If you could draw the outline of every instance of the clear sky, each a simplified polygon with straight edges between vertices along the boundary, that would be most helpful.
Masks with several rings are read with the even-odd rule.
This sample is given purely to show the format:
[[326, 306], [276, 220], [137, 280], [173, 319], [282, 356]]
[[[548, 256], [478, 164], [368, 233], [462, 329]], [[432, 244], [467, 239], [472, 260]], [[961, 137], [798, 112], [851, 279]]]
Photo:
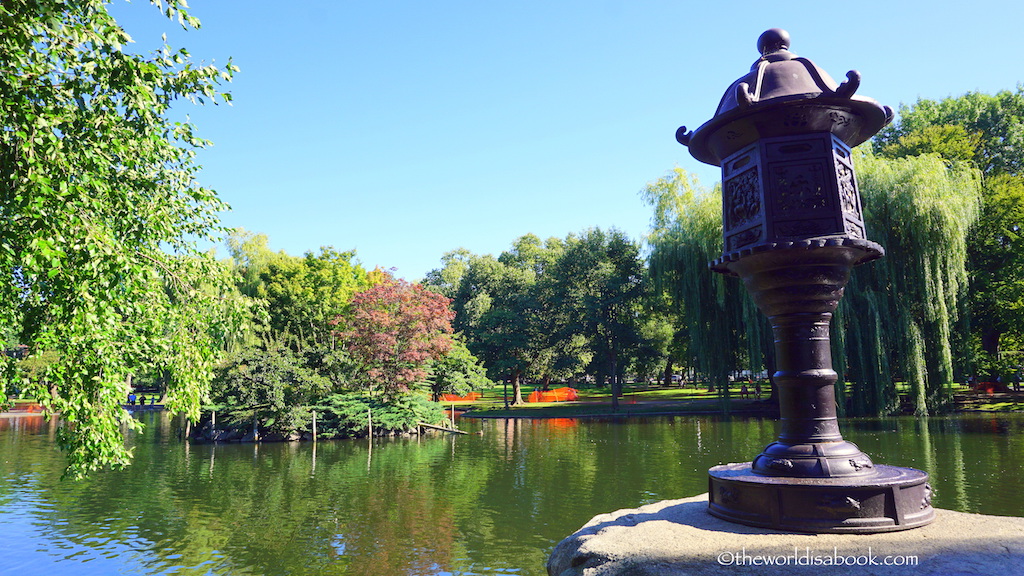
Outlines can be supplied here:
[[1024, 5], [1016, 0], [934, 1], [791, 2], [615, 0], [520, 0], [512, 2], [432, 0], [302, 0], [297, 2], [190, 0], [191, 13], [203, 22], [201, 30], [184, 33], [144, 0], [114, 1], [111, 10], [135, 40], [136, 52], [159, 48], [164, 31], [172, 47], [187, 47], [196, 60], [224, 64], [230, 56], [241, 70], [229, 88], [235, 98], [233, 106], [178, 106], [216, 146], [200, 153], [201, 183], [216, 190], [233, 208], [221, 218], [226, 225], [268, 234], [272, 248], [297, 255], [327, 244], [341, 250], [355, 249], [363, 266], [397, 268], [397, 275], [413, 281], [439, 265], [443, 253], [461, 247], [478, 254], [498, 254], [524, 233], [560, 237], [592, 227], [617, 228], [638, 240], [647, 232], [651, 213], [637, 192], [678, 165], [710, 184], [718, 179], [718, 169], [698, 163], [673, 137], [678, 125], [695, 128], [711, 117], [725, 89], [757, 59], [756, 38], [766, 29], [779, 26], [791, 32], [793, 52], [811, 59], [840, 81], [851, 68], [862, 72], [861, 93], [893, 107], [975, 91], [992, 93], [1024, 83]]

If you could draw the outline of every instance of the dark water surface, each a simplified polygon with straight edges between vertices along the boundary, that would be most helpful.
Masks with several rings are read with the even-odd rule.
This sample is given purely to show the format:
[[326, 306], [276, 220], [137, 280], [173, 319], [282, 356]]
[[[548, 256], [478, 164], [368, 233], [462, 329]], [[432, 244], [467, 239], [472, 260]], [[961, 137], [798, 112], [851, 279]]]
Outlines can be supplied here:
[[[160, 414], [146, 414], [147, 431], [132, 439], [136, 453], [134, 464], [124, 471], [102, 473], [81, 482], [59, 480], [64, 460], [53, 444], [53, 426], [38, 418], [0, 419], [0, 574], [72, 574], [79, 576], [116, 574], [237, 575], [318, 574], [387, 575], [506, 574], [541, 576], [551, 547], [598, 513], [707, 492], [707, 468], [720, 463], [749, 460], [775, 437], [774, 420], [673, 417], [612, 421], [584, 419], [460, 421], [463, 429], [484, 434], [388, 440], [252, 445], [187, 445], [176, 440], [173, 423]], [[935, 506], [968, 512], [1024, 516], [1024, 415], [965, 415], [949, 418], [844, 420], [843, 433], [877, 462], [920, 468], [932, 474]]]

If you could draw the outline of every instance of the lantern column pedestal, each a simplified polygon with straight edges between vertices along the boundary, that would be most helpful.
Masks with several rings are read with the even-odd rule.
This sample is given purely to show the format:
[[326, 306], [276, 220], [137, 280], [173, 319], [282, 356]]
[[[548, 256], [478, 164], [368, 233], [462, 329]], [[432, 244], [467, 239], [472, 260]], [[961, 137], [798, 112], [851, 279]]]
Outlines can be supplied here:
[[867, 533], [902, 530], [925, 525], [934, 519], [928, 475], [919, 470], [874, 464], [855, 444], [843, 440], [836, 417], [835, 383], [838, 378], [832, 367], [829, 325], [854, 265], [878, 257], [882, 251], [876, 243], [858, 239], [836, 237], [770, 244], [731, 255], [713, 263], [715, 270], [739, 276], [761, 311], [772, 323], [778, 371], [774, 374], [780, 405], [780, 434], [749, 464], [726, 464], [709, 469], [709, 513], [737, 523], [776, 529], [811, 532]]

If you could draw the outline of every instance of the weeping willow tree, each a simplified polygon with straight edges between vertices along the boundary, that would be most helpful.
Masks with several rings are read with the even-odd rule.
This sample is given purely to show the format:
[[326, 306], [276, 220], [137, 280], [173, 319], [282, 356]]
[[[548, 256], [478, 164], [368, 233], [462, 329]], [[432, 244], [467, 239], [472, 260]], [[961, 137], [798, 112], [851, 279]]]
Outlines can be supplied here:
[[941, 410], [949, 404], [954, 371], [951, 338], [967, 285], [967, 237], [970, 226], [977, 220], [980, 208], [980, 175], [976, 170], [929, 155], [888, 160], [860, 153], [857, 168], [869, 238], [885, 247], [886, 255], [883, 259], [855, 268], [834, 320], [845, 348], [845, 369], [852, 383], [851, 412], [855, 414], [887, 414], [900, 409], [895, 381], [908, 382], [915, 414], [924, 415]]
[[738, 281], [710, 271], [707, 263], [721, 255], [722, 240], [721, 192], [719, 186], [710, 191], [682, 169], [676, 168], [666, 176], [647, 185], [640, 194], [653, 207], [652, 230], [647, 240], [650, 247], [649, 270], [655, 288], [667, 294], [676, 308], [690, 335], [690, 354], [697, 372], [707, 377], [718, 392], [723, 409], [728, 410], [728, 378], [730, 373], [739, 367], [745, 353], [749, 368], [753, 371], [762, 370], [765, 345], [771, 341], [766, 335], [767, 324]]

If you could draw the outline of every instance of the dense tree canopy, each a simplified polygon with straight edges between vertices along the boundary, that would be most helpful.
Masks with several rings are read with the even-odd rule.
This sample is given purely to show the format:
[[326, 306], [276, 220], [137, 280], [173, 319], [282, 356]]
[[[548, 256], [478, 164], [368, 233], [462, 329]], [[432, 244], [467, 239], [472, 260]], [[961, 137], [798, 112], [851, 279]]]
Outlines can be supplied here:
[[[234, 436], [242, 434], [274, 439], [295, 438], [312, 432], [313, 414], [319, 414], [319, 434], [330, 437], [368, 434], [367, 412], [373, 412], [374, 434], [405, 432], [418, 421], [435, 422], [443, 417], [439, 407], [431, 405], [428, 393], [467, 393], [471, 387], [490, 386], [477, 359], [457, 340], [450, 337], [452, 313], [448, 299], [379, 269], [367, 271], [359, 264], [354, 251], [340, 252], [328, 246], [300, 257], [270, 250], [267, 236], [236, 230], [226, 239], [231, 258], [229, 263], [237, 291], [252, 303], [248, 317], [251, 338], [235, 344], [225, 362], [219, 366], [208, 409], [219, 413], [218, 422]], [[208, 425], [197, 433], [213, 433]]]
[[1024, 226], [1024, 176], [1000, 174], [984, 178], [982, 187], [983, 203], [979, 222], [971, 231], [968, 247], [968, 263], [971, 289], [969, 301], [970, 323], [985, 357], [978, 358], [977, 373], [992, 375], [1008, 368], [997, 361], [999, 354], [1006, 349], [1019, 351], [1024, 348], [1024, 238], [1021, 233]]
[[339, 252], [331, 247], [321, 247], [319, 255], [309, 251], [302, 257], [291, 256], [283, 252], [274, 252], [269, 249], [266, 235], [236, 230], [228, 237], [227, 242], [235, 270], [237, 286], [242, 294], [265, 304], [265, 315], [255, 319], [260, 322], [257, 332], [266, 340], [301, 351], [305, 348], [330, 345], [333, 336], [330, 321], [348, 310], [352, 296], [385, 278], [382, 271], [366, 271], [356, 260], [355, 251]]
[[1001, 174], [1024, 175], [1024, 86], [1018, 86], [1015, 91], [1004, 90], [994, 95], [974, 92], [941, 100], [920, 99], [913, 105], [900, 105], [898, 115], [898, 121], [884, 128], [875, 139], [883, 154], [891, 156], [917, 155], [923, 153], [937, 153], [950, 160], [968, 160], [974, 162], [986, 174]]
[[443, 394], [454, 394], [458, 396], [463, 396], [472, 391], [490, 387], [493, 383], [486, 377], [486, 370], [461, 339], [454, 338], [451, 349], [444, 355], [430, 362], [427, 368], [429, 375], [428, 380], [432, 396], [435, 401]]
[[[121, 425], [132, 422], [120, 408], [130, 375], [152, 362], [166, 368], [171, 374], [167, 405], [196, 417], [220, 344], [210, 326], [223, 322], [218, 294], [224, 288], [216, 262], [196, 251], [194, 241], [217, 235], [217, 212], [224, 207], [214, 192], [196, 183], [195, 149], [206, 145], [190, 124], [171, 121], [167, 111], [178, 100], [228, 101], [217, 85], [230, 79], [235, 66], [193, 66], [186, 52], [165, 47], [147, 58], [122, 49], [130, 40], [99, 0], [70, 2], [13, 0], [0, 5], [0, 59], [6, 67], [0, 78], [0, 219], [0, 267], [8, 277], [0, 286], [0, 326], [39, 357], [49, 353], [50, 361], [33, 380], [16, 374], [8, 358], [0, 396], [19, 388], [62, 416], [61, 444], [68, 452], [70, 474], [80, 474], [101, 466], [125, 463], [129, 455], [121, 440]], [[187, 27], [199, 26], [180, 0], [169, 0], [162, 11]], [[199, 278], [213, 286], [203, 290]]]
[[[1016, 91], [1002, 91], [994, 95], [973, 92], [936, 101], [923, 99], [911, 106], [901, 106], [899, 120], [881, 132], [875, 140], [880, 153], [887, 157], [896, 158], [935, 153], [948, 163], [972, 166], [981, 171], [981, 213], [969, 234], [967, 264], [970, 283], [963, 329], [972, 335], [963, 345], [961, 370], [994, 379], [1003, 371], [1009, 370], [1009, 363], [1001, 361], [1004, 349], [1019, 349], [1024, 338], [1024, 265], [1021, 259], [1024, 251], [1019, 232], [1024, 223], [1024, 87], [1018, 86]], [[980, 347], [980, 356], [969, 352]]]
[[492, 385], [476, 357], [458, 340], [451, 337], [452, 310], [446, 297], [377, 269], [368, 272], [357, 262], [354, 252], [338, 252], [328, 246], [299, 258], [270, 250], [267, 236], [237, 231], [227, 239], [236, 289], [252, 302], [248, 319], [253, 337], [236, 345], [218, 369], [202, 425], [194, 433], [201, 438], [295, 439], [312, 435], [315, 420], [319, 438], [405, 433], [419, 422], [439, 423], [445, 416], [430, 396], [452, 392], [465, 395], [470, 389]]
[[[616, 230], [591, 229], [579, 234], [543, 240], [530, 233], [519, 238], [499, 257], [475, 255], [462, 249], [445, 254], [442, 267], [427, 274], [426, 284], [452, 298], [456, 316], [454, 327], [465, 337], [468, 347], [483, 360], [493, 377], [511, 381], [513, 405], [522, 402], [521, 385], [527, 377], [546, 387], [552, 380], [571, 380], [586, 374], [601, 383], [608, 381], [617, 387], [643, 356], [647, 367], [664, 360], [651, 361], [659, 346], [645, 338], [644, 303], [644, 268], [638, 244]], [[657, 330], [646, 331], [653, 338], [659, 334]]]
[[246, 348], [234, 353], [220, 366], [211, 391], [212, 408], [221, 412], [221, 417], [244, 422], [262, 422], [265, 429], [286, 434], [295, 429], [307, 426], [311, 420], [310, 407], [333, 390], [330, 380], [311, 368], [304, 359], [283, 348], [264, 350], [256, 348]]
[[650, 237], [650, 273], [656, 289], [670, 300], [687, 335], [689, 355], [697, 372], [705, 376], [719, 392], [726, 407], [728, 375], [741, 367], [757, 372], [769, 361], [770, 351], [763, 349], [771, 340], [766, 335], [765, 321], [737, 281], [712, 272], [707, 264], [720, 255], [722, 243], [721, 202], [720, 189], [704, 189], [697, 180], [678, 168], [641, 190], [641, 195], [654, 209]]
[[564, 318], [565, 323], [552, 332], [558, 341], [569, 340], [570, 335], [580, 335], [586, 339], [591, 357], [589, 372], [595, 375], [599, 383], [609, 380], [613, 387], [613, 403], [617, 402], [628, 360], [637, 356], [642, 337], [640, 312], [642, 307], [644, 267], [639, 252], [639, 245], [617, 230], [606, 232], [599, 229], [592, 229], [568, 241], [564, 252], [558, 260], [552, 279], [558, 304], [555, 308], [569, 312]]
[[978, 172], [963, 165], [949, 165], [933, 154], [890, 160], [861, 154], [856, 160], [868, 237], [886, 248], [886, 257], [854, 269], [835, 324], [846, 331], [844, 357], [854, 386], [850, 406], [856, 414], [885, 413], [899, 409], [893, 380], [906, 381], [911, 385], [914, 408], [920, 415], [943, 409], [951, 399], [950, 385], [953, 381], [953, 334], [958, 316], [959, 302], [967, 290], [967, 241], [969, 229], [978, 216], [980, 201]]

